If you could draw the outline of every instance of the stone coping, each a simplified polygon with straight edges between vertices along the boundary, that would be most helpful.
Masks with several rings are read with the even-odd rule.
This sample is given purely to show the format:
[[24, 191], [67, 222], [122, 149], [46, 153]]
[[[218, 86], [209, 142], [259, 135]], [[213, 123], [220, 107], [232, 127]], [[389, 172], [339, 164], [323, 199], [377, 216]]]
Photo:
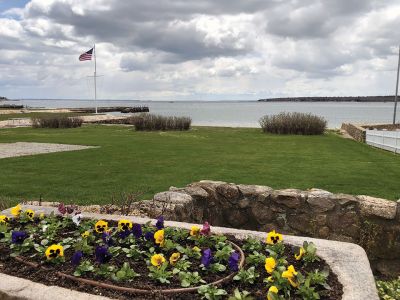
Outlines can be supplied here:
[[0, 273], [0, 300], [58, 300], [56, 299], [64, 300], [107, 300], [109, 298], [68, 289], [55, 286], [48, 286], [25, 279]]
[[[316, 246], [318, 256], [324, 259], [338, 277], [343, 286], [343, 295], [342, 300], [359, 300], [363, 299], [374, 300], [379, 300], [374, 279], [367, 256], [363, 248], [353, 243], [340, 242], [313, 238], [297, 236], [283, 235], [284, 242], [297, 246], [302, 246], [304, 241], [312, 241]], [[265, 232], [254, 231], [211, 226], [212, 233], [219, 234], [228, 234], [233, 235], [240, 240], [250, 236], [264, 240], [266, 236]], [[149, 221], [156, 221], [153, 219], [131, 216], [111, 215], [91, 213], [85, 213], [83, 217], [91, 219], [100, 219], [117, 221], [123, 219], [127, 219], [135, 223], [144, 224]], [[0, 300], [3, 293], [14, 292], [13, 286], [15, 290], [28, 280], [10, 276], [2, 277], [6, 275], [0, 273]], [[41, 298], [28, 298], [31, 299], [51, 300], [60, 299], [86, 299], [88, 294], [82, 293], [73, 298], [58, 297], [68, 289], [57, 287], [50, 287], [56, 291], [59, 290], [59, 294], [55, 293], [50, 296], [50, 293], [44, 292], [40, 292]], [[23, 205], [23, 209], [33, 209], [37, 213], [43, 213], [48, 214], [52, 212], [59, 214], [56, 208], [27, 205]], [[198, 224], [170, 221], [165, 221], [166, 226], [189, 229], [194, 225], [202, 225]], [[10, 209], [2, 211], [2, 213], [10, 216]], [[103, 297], [99, 298], [94, 297], [89, 299], [108, 299]], [[22, 297], [17, 299], [26, 299]], [[7, 299], [15, 299], [13, 298], [4, 298]]]

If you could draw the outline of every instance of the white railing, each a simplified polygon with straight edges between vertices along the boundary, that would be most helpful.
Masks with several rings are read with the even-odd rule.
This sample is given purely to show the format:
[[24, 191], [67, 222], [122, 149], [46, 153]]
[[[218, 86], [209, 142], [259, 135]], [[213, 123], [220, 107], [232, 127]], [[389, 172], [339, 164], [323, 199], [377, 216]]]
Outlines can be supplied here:
[[390, 151], [397, 153], [400, 153], [400, 131], [393, 131], [373, 130], [366, 130], [366, 143], [372, 146]]

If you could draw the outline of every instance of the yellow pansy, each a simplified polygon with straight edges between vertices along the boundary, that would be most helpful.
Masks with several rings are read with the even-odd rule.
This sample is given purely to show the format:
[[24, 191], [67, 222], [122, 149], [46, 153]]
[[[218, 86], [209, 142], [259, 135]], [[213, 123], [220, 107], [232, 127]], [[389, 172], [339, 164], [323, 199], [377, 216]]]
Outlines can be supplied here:
[[62, 246], [60, 245], [53, 244], [46, 249], [45, 254], [48, 260], [53, 259], [59, 257], [63, 257], [64, 255], [64, 250]]
[[126, 231], [132, 229], [132, 227], [133, 225], [131, 221], [127, 220], [120, 220], [118, 223], [118, 230], [121, 231]]
[[295, 254], [295, 259], [297, 260], [301, 260], [301, 259], [305, 253], [305, 251], [303, 247], [301, 247], [299, 251], [299, 254]]
[[90, 233], [89, 231], [86, 231], [84, 232], [80, 235], [84, 238], [85, 238], [89, 237]]
[[31, 220], [33, 220], [35, 213], [33, 210], [29, 209], [28, 208], [25, 212], [25, 215]]
[[39, 219], [43, 220], [45, 218], [45, 214], [44, 213], [40, 213], [39, 218]]
[[10, 211], [13, 216], [17, 217], [21, 214], [22, 208], [20, 204], [16, 205], [15, 207], [11, 208], [11, 210]]
[[9, 222], [9, 218], [8, 217], [4, 215], [0, 215], [0, 224], [7, 224]]
[[268, 273], [271, 274], [274, 270], [276, 266], [276, 261], [273, 257], [269, 257], [265, 259], [265, 268]]
[[275, 229], [267, 234], [266, 243], [271, 245], [276, 244], [280, 242], [282, 242], [283, 238], [281, 234], [275, 232]]
[[160, 244], [160, 246], [163, 246], [164, 242], [164, 229], [163, 229], [156, 231], [154, 234], [155, 243]]
[[282, 273], [282, 278], [286, 278], [293, 287], [298, 287], [299, 284], [296, 279], [297, 271], [296, 273], [295, 269], [293, 265], [290, 265], [287, 270]]
[[176, 252], [174, 253], [170, 256], [169, 261], [171, 265], [175, 265], [176, 263], [180, 258], [180, 256], [181, 256], [179, 252]]
[[277, 294], [278, 292], [278, 288], [275, 286], [271, 286], [268, 291], [267, 298], [267, 300], [272, 300], [273, 298], [272, 299], [272, 294]]
[[192, 226], [190, 231], [190, 235], [193, 236], [198, 236], [200, 233], [200, 228], [197, 226]]
[[101, 233], [103, 233], [107, 231], [108, 229], [108, 223], [106, 221], [100, 220], [95, 224], [95, 228], [96, 232]]
[[156, 254], [151, 257], [151, 264], [154, 266], [159, 267], [166, 261], [163, 255], [161, 254]]

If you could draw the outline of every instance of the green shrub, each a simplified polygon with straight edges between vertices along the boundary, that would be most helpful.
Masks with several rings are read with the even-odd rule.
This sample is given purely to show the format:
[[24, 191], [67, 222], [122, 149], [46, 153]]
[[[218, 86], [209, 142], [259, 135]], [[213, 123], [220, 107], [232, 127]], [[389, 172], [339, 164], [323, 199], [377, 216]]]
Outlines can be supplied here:
[[376, 283], [380, 299], [385, 300], [396, 300], [400, 299], [400, 276], [399, 278], [391, 281], [379, 281], [381, 280], [376, 281]]
[[75, 117], [69, 117], [65, 116], [55, 115], [56, 116], [51, 116], [37, 117], [31, 118], [32, 122], [32, 127], [35, 128], [72, 128], [81, 127], [83, 121], [81, 118]]
[[283, 112], [276, 115], [270, 116], [266, 115], [261, 118], [259, 122], [264, 133], [268, 133], [283, 134], [291, 134], [312, 135], [323, 134], [326, 128], [327, 123], [325, 119], [321, 117], [307, 113], [297, 113], [299, 112], [287, 113]]
[[182, 131], [185, 130], [189, 130], [191, 125], [191, 118], [187, 117], [164, 116], [144, 113], [139, 115], [130, 117], [128, 122], [134, 125], [136, 130], [139, 131], [147, 130], [148, 131], [157, 131], [178, 130]]

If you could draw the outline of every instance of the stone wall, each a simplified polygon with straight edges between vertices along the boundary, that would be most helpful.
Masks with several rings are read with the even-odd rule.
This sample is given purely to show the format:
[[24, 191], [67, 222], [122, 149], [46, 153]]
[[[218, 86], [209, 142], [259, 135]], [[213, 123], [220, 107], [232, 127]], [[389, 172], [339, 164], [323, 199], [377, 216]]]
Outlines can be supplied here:
[[400, 129], [400, 123], [396, 123], [398, 124], [379, 124], [365, 125], [361, 126], [366, 129], [374, 130], [390, 130], [388, 131]]
[[355, 125], [350, 123], [342, 123], [341, 128], [341, 129], [345, 131], [352, 137], [357, 141], [366, 143], [365, 142], [366, 138], [366, 129], [360, 126]]
[[189, 185], [184, 188], [171, 187], [169, 191], [156, 194], [153, 199], [137, 203], [135, 208], [151, 217], [156, 217], [162, 214], [169, 220], [200, 223], [207, 220], [214, 226], [220, 226], [263, 231], [268, 231], [275, 229], [285, 234], [306, 236], [355, 243], [361, 245], [366, 251], [375, 272], [386, 274], [400, 274], [400, 200], [396, 202], [367, 196], [355, 196], [343, 194], [333, 194], [327, 191], [316, 189], [305, 191], [293, 189], [275, 190], [266, 186], [229, 184], [224, 182], [208, 181], [200, 181]]

